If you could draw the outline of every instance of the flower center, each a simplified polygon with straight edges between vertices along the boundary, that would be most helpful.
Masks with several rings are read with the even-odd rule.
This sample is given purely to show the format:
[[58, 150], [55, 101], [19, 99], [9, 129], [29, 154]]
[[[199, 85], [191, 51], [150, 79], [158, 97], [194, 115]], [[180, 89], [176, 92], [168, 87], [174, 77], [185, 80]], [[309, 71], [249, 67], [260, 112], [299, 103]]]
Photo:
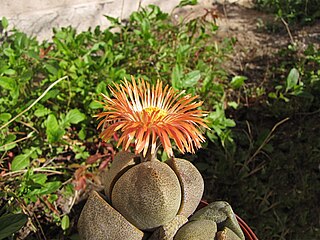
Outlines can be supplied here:
[[161, 118], [167, 116], [167, 114], [168, 114], [166, 110], [156, 107], [150, 106], [151, 107], [144, 108], [144, 112], [145, 110], [150, 117], [154, 112], [157, 112], [157, 116]]

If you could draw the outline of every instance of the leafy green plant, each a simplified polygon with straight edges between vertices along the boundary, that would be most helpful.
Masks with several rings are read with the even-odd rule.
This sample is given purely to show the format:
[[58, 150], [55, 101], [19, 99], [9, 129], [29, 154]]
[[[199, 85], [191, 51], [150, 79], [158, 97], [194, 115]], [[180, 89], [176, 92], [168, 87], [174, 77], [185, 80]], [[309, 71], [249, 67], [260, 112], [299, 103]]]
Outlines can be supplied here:
[[[276, 115], [280, 114], [284, 117], [301, 112], [299, 113], [306, 112], [318, 105], [319, 83], [319, 73], [317, 69], [320, 67], [318, 56], [320, 51], [313, 45], [311, 45], [303, 52], [289, 46], [287, 49], [283, 49], [279, 51], [279, 62], [277, 67], [274, 67], [273, 73], [274, 78], [273, 83], [273, 90], [268, 92], [268, 96], [269, 98], [268, 103], [272, 106], [272, 110]], [[292, 59], [289, 62], [288, 59]]]
[[290, 22], [297, 22], [302, 21], [305, 23], [314, 21], [315, 19], [319, 19], [320, 15], [319, 6], [320, 8], [319, 1], [315, 0], [256, 0], [255, 3], [259, 9], [275, 13], [279, 17], [281, 17]]
[[[46, 219], [59, 225], [65, 232], [73, 223], [67, 216], [77, 199], [75, 191], [84, 192], [88, 182], [99, 185], [99, 171], [106, 167], [114, 153], [113, 146], [100, 142], [96, 128], [97, 124], [93, 117], [102, 106], [97, 100], [101, 100], [100, 94], [110, 95], [108, 85], [134, 75], [154, 84], [159, 77], [163, 82], [171, 85], [177, 90], [200, 95], [205, 102], [204, 108], [208, 113], [208, 125], [213, 129], [207, 133], [211, 140], [224, 142], [231, 140], [228, 129], [236, 124], [226, 117], [225, 110], [229, 100], [228, 90], [233, 91], [240, 88], [245, 79], [229, 81], [227, 72], [223, 69], [222, 64], [232, 50], [233, 40], [226, 40], [221, 44], [211, 42], [217, 28], [215, 24], [200, 17], [177, 24], [172, 23], [168, 14], [164, 13], [157, 6], [151, 5], [132, 14], [125, 24], [114, 18], [107, 16], [112, 26], [103, 30], [98, 26], [94, 29], [78, 33], [71, 27], [55, 29], [52, 41], [39, 42], [16, 29], [9, 30], [7, 21], [3, 17], [2, 24], [0, 55], [0, 87], [1, 91], [0, 106], [0, 165], [1, 169], [0, 187], [5, 191], [4, 199], [12, 204], [8, 207], [12, 213], [33, 206], [40, 212], [40, 219], [28, 214], [32, 226], [27, 233], [36, 232], [38, 238], [44, 238], [40, 221]], [[195, 3], [197, 1], [182, 1], [179, 7]]]
[[267, 95], [271, 98], [276, 99], [280, 99], [285, 101], [286, 102], [290, 101], [289, 100], [289, 98], [285, 96], [292, 95], [297, 96], [303, 93], [303, 83], [300, 81], [299, 80], [300, 75], [298, 70], [296, 68], [292, 68], [287, 76], [285, 86], [281, 85], [277, 85], [276, 88], [275, 86], [276, 92], [271, 92]]

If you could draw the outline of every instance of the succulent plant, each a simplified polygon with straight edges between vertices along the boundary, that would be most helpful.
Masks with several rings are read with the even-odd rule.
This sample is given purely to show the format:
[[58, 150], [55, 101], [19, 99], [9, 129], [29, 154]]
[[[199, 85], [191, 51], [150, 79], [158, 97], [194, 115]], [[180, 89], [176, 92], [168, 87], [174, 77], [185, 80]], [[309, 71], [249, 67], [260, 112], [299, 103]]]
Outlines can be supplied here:
[[[202, 197], [204, 188], [204, 182], [201, 175], [191, 162], [174, 157], [171, 140], [175, 142], [176, 146], [181, 153], [189, 152], [194, 153], [204, 140], [199, 128], [207, 127], [202, 117], [206, 114], [199, 108], [203, 102], [195, 102], [197, 96], [193, 97], [182, 92], [178, 93], [168, 86], [163, 87], [161, 81], [157, 82], [156, 86], [152, 86], [142, 79], [137, 81], [132, 77], [131, 83], [126, 80], [120, 85], [109, 88], [114, 98], [105, 97], [105, 111], [96, 116], [103, 120], [99, 123], [99, 127], [103, 127], [101, 138], [107, 140], [113, 136], [115, 132], [120, 132], [118, 146], [122, 145], [123, 150], [116, 155], [110, 168], [103, 173], [103, 180], [105, 188], [106, 201], [97, 192], [91, 195], [81, 214], [78, 225], [80, 237], [84, 239], [138, 239], [163, 240], [182, 239], [213, 239], [217, 231], [217, 223], [208, 218], [200, 219], [185, 224], [196, 209]], [[165, 163], [156, 159], [158, 147], [162, 145], [169, 158]], [[135, 154], [127, 151], [133, 143]], [[104, 230], [97, 230], [98, 226]], [[225, 236], [226, 231], [220, 234]], [[113, 215], [115, 222], [111, 221]]]
[[[152, 86], [142, 79], [137, 81], [132, 76], [132, 82], [125, 81], [121, 84], [109, 89], [114, 96], [113, 100], [105, 95], [105, 111], [97, 115], [102, 119], [99, 126], [105, 125], [101, 135], [102, 139], [108, 140], [117, 130], [122, 132], [117, 146], [122, 145], [124, 151], [128, 149], [134, 139], [135, 151], [136, 158], [125, 153], [117, 158], [106, 177], [106, 192], [112, 205], [128, 220], [142, 230], [151, 230], [165, 224], [173, 219], [176, 215], [181, 213], [188, 217], [196, 208], [202, 196], [204, 187], [202, 177], [195, 167], [187, 161], [174, 158], [170, 139], [173, 139], [181, 153], [194, 152], [196, 148], [200, 148], [204, 138], [199, 130], [199, 126], [207, 127], [201, 117], [205, 114], [198, 108], [203, 102], [195, 102], [196, 97], [178, 93], [168, 86], [163, 87], [161, 81], [157, 82], [156, 86]], [[170, 158], [167, 164], [156, 160], [157, 149], [161, 144]], [[193, 175], [187, 176], [191, 171]]]
[[144, 233], [129, 222], [118, 212], [111, 206], [105, 201], [101, 195], [94, 190], [90, 195], [81, 213], [78, 223], [78, 228], [79, 234], [81, 239], [92, 239], [96, 240], [115, 239], [121, 239], [140, 240], [144, 238]]
[[[123, 169], [127, 171], [121, 171], [115, 175], [113, 166], [104, 174], [108, 177], [105, 178], [106, 185], [105, 192], [112, 206], [116, 209], [130, 222], [142, 230], [152, 230], [169, 222], [177, 215], [182, 215], [187, 218], [194, 212], [200, 201], [203, 193], [204, 185], [203, 179], [198, 171], [189, 161], [181, 159], [171, 159], [164, 163], [157, 160], [148, 161], [139, 163], [136, 159], [136, 164], [126, 168], [115, 168], [116, 170]], [[114, 165], [117, 166], [121, 165], [123, 156], [128, 156], [127, 152], [121, 152], [114, 158]], [[126, 162], [135, 162], [133, 155], [131, 160]], [[112, 174], [115, 178], [111, 178]]]

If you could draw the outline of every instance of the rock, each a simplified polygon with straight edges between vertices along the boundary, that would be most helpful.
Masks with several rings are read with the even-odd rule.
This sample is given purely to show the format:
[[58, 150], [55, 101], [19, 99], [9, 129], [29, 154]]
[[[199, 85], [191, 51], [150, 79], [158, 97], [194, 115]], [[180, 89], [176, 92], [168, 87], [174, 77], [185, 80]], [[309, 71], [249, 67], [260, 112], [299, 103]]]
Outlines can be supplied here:
[[226, 227], [221, 231], [217, 232], [216, 238], [218, 239], [216, 240], [240, 240], [240, 239], [237, 234], [236, 234], [230, 229]]
[[96, 191], [92, 191], [81, 213], [78, 223], [78, 228], [80, 239], [85, 240], [114, 240], [123, 239], [138, 240], [142, 240], [144, 236], [144, 233], [138, 229], [129, 222], [118, 212], [107, 203]]
[[181, 199], [181, 189], [179, 180], [174, 171], [166, 164], [157, 160], [155, 161], [151, 161], [143, 162], [131, 168], [122, 175], [115, 184], [111, 196], [112, 205], [129, 221], [141, 230], [153, 230], [158, 227], [166, 224], [172, 220], [177, 214], [180, 207]]
[[185, 216], [181, 215], [177, 215], [173, 220], [166, 224], [162, 226], [161, 226], [157, 229], [154, 232], [150, 238], [147, 239], [149, 240], [173, 240], [173, 238], [181, 226], [183, 226], [188, 220]]
[[190, 162], [186, 160], [182, 159], [174, 158], [175, 159], [170, 159], [165, 162], [175, 171], [175, 172], [179, 179], [182, 191], [182, 200], [180, 208], [178, 214], [186, 216], [188, 218], [196, 209], [202, 197], [204, 190], [204, 182], [202, 177], [200, 173], [196, 167]]
[[121, 175], [136, 164], [135, 154], [128, 152], [123, 151], [116, 154], [112, 163], [111, 167], [104, 172], [103, 175], [103, 181], [105, 193], [108, 199], [110, 202], [112, 189], [115, 183], [120, 177]]
[[195, 220], [197, 221], [193, 221], [189, 222], [180, 228], [176, 235], [175, 234], [174, 240], [213, 240], [215, 237], [217, 231], [217, 227], [216, 223], [210, 220]]
[[207, 220], [211, 220], [217, 223], [219, 229], [226, 227], [230, 228], [241, 240], [246, 240], [237, 220], [229, 203], [222, 201], [218, 201], [212, 203], [205, 207], [197, 211], [190, 219], [190, 221], [197, 220], [201, 220], [205, 219]]

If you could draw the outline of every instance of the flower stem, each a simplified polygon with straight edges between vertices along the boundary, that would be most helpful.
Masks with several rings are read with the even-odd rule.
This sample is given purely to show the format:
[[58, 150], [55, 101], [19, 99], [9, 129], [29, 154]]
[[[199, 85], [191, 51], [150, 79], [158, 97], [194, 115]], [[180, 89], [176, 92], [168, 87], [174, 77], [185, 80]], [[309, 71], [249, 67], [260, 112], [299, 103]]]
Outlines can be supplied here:
[[152, 155], [151, 150], [151, 143], [149, 144], [147, 152], [145, 156], [144, 157], [142, 152], [141, 151], [140, 156], [141, 162], [152, 161], [158, 160], [157, 159], [157, 152], [161, 144], [160, 140], [158, 138], [156, 142], [156, 147], [154, 152]]

